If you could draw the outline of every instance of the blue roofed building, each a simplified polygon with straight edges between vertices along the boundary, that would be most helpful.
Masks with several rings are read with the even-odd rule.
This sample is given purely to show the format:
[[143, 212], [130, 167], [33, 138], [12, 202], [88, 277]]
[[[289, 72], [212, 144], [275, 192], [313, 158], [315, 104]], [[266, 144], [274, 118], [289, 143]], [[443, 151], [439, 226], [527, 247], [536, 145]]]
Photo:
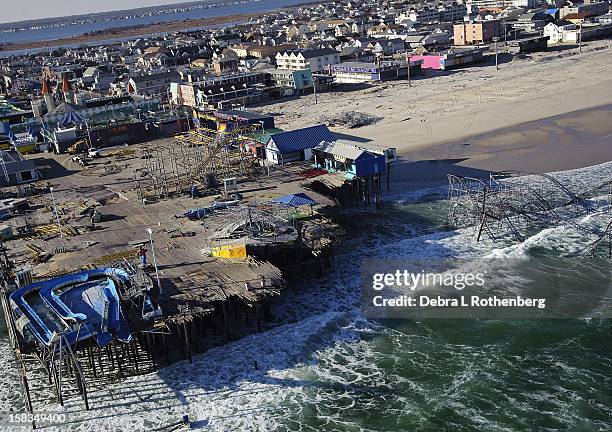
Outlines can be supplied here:
[[362, 177], [369, 177], [384, 174], [386, 170], [386, 158], [384, 154], [371, 152], [342, 141], [330, 142], [324, 141], [317, 145], [313, 150], [315, 167], [324, 169], [331, 172], [344, 172], [347, 178]]
[[336, 136], [324, 125], [316, 125], [309, 127], [283, 132], [271, 135], [266, 145], [266, 159], [271, 163], [283, 165], [281, 164], [297, 161], [310, 160], [312, 156], [312, 149], [323, 141], [334, 141]]

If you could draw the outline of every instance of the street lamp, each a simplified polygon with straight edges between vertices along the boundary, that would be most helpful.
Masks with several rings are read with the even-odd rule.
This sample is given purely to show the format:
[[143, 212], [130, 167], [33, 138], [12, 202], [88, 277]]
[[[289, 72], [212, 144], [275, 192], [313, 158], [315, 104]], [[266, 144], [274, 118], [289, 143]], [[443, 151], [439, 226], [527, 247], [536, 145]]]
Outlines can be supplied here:
[[59, 213], [57, 207], [53, 192], [53, 186], [48, 189], [50, 190], [53, 206], [54, 211], [56, 216], [56, 220], [57, 222], [60, 235], [60, 239], [63, 239], [63, 235], [60, 217], [59, 218]]
[[408, 52], [406, 52], [406, 60], [408, 65], [407, 68], [407, 75], [409, 87], [411, 87], [411, 80], [410, 61], [410, 53]]
[[156, 258], [152, 237], [153, 231], [151, 228], [146, 229], [149, 235], [151, 248], [153, 257], [153, 261], [155, 270], [157, 283], [160, 296], [163, 293], [160, 281]]

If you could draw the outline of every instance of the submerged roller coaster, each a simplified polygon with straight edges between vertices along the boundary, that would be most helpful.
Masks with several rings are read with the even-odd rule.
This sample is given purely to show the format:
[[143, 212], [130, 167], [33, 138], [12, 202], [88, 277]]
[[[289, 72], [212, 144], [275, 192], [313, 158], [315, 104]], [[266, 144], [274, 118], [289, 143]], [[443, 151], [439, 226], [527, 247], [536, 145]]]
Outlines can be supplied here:
[[[489, 180], [452, 175], [448, 175], [448, 193], [449, 207], [447, 219], [449, 225], [455, 227], [473, 227], [476, 231], [476, 240], [480, 241], [484, 233], [492, 239], [509, 238], [522, 242], [529, 236], [546, 228], [564, 225], [571, 227], [583, 234], [590, 242], [574, 254], [585, 255], [593, 255], [604, 254], [612, 258], [612, 180], [606, 180], [595, 187], [575, 193], [570, 187], [560, 180], [548, 174], [539, 173], [506, 172], [490, 175]], [[598, 224], [592, 226], [576, 222], [580, 218], [596, 212], [591, 198], [606, 196], [607, 203], [604, 207], [609, 214], [608, 221], [602, 226]]]

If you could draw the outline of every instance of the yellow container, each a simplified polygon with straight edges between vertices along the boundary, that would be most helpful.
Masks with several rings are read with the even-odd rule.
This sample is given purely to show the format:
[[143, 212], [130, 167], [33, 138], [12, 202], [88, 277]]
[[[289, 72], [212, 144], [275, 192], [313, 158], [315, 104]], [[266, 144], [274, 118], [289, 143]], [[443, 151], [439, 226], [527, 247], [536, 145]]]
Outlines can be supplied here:
[[241, 245], [224, 245], [212, 248], [212, 255], [219, 258], [240, 259], [245, 259], [247, 256], [246, 247], [246, 243]]

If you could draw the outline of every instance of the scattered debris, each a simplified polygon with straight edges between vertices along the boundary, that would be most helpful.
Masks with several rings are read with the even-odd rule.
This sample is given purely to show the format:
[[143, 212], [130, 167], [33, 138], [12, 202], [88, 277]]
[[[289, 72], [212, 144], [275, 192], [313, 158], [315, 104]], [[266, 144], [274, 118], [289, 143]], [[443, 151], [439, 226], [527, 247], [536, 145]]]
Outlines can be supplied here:
[[345, 111], [335, 116], [330, 116], [322, 117], [320, 121], [329, 126], [342, 126], [350, 128], [357, 128], [377, 123], [383, 119], [383, 117], [374, 116], [366, 113], [351, 111]]

